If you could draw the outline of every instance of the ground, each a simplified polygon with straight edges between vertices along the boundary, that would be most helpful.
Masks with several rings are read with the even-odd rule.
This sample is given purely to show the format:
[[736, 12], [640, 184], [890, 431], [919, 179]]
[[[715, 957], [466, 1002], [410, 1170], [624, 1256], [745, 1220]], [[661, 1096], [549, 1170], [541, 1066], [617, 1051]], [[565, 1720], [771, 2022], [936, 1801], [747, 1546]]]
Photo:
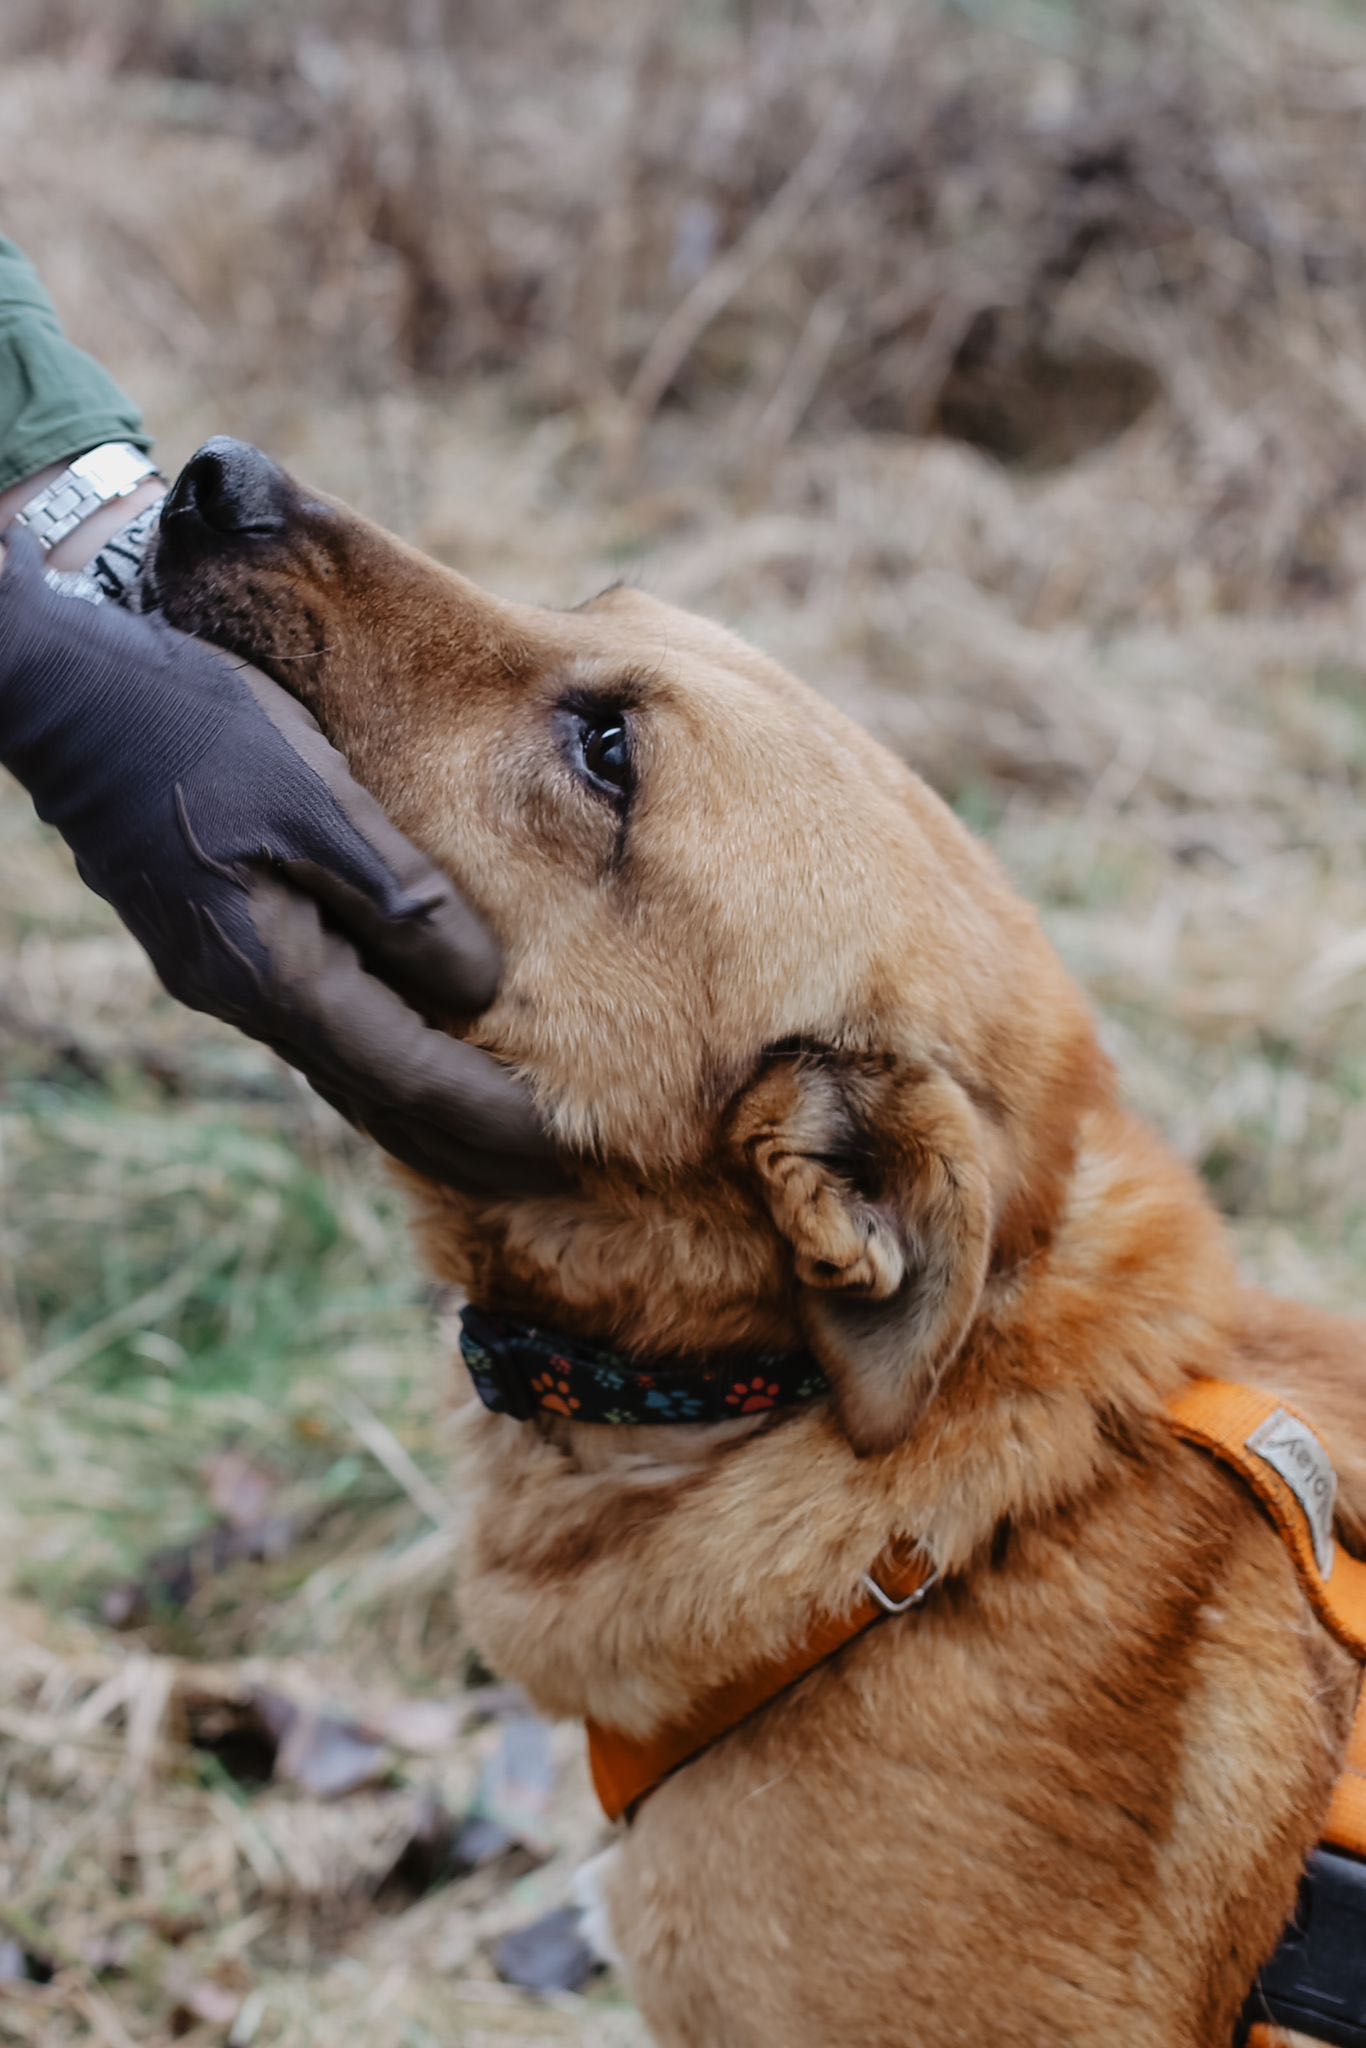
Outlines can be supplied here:
[[[621, 573], [728, 620], [867, 720], [990, 838], [1094, 998], [1135, 1102], [1210, 1180], [1251, 1274], [1331, 1307], [1366, 1294], [1366, 684], [1359, 558], [1366, 540], [1366, 261], [1340, 179], [1366, 128], [1366, 29], [1330, 8], [868, 7], [851, 26], [803, 5], [716, 5], [675, 20], [617, 0], [560, 7], [84, 3], [14, 4], [0, 33], [0, 224], [39, 259], [69, 326], [143, 401], [169, 467], [211, 431], [239, 432], [499, 590], [570, 603]], [[572, 1729], [545, 1736], [470, 1662], [450, 1595], [460, 1504], [450, 1473], [448, 1306], [430, 1298], [381, 1166], [285, 1069], [220, 1026], [177, 1010], [13, 784], [0, 788], [0, 2042], [315, 2044], [641, 2043], [641, 2027], [612, 1981], [538, 2000], [498, 1980], [493, 1940], [564, 1901], [569, 1867], [598, 1834]]]

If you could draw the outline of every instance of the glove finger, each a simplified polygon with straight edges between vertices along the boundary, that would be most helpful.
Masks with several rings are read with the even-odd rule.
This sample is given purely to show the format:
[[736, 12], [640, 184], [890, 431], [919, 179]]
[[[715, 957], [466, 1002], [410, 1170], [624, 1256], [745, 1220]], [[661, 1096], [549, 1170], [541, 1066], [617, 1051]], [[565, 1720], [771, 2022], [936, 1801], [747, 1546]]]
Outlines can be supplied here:
[[410, 847], [412, 884], [381, 902], [357, 888], [349, 878], [318, 861], [297, 859], [277, 863], [278, 871], [325, 908], [334, 924], [356, 945], [373, 971], [414, 1001], [442, 1015], [475, 1012], [487, 1006], [496, 991], [500, 962], [497, 945], [489, 931], [440, 872]]
[[423, 1130], [438, 1130], [451, 1145], [541, 1160], [554, 1157], [554, 1146], [524, 1082], [491, 1055], [432, 1028], [393, 990], [368, 972], [347, 941], [323, 925], [314, 902], [265, 875], [253, 878], [247, 893], [252, 921], [268, 959], [277, 1002], [277, 1037], [298, 1048], [294, 1062], [308, 1075], [315, 1066], [340, 1079], [343, 1090], [383, 1106], [385, 1112]]
[[469, 1147], [457, 1143], [437, 1129], [419, 1127], [411, 1121], [376, 1113], [363, 1126], [388, 1153], [427, 1178], [467, 1194], [497, 1197], [542, 1197], [564, 1192], [573, 1185], [571, 1177], [555, 1157]]
[[329, 802], [298, 813], [292, 834], [298, 845], [277, 863], [296, 885], [319, 899], [384, 977], [441, 1012], [483, 1009], [495, 993], [500, 963], [497, 941], [439, 868], [394, 825], [375, 798], [355, 780], [343, 756], [331, 745], [308, 710], [260, 671], [246, 667], [239, 674], [282, 739], [321, 783]]
[[563, 1167], [553, 1157], [541, 1159], [478, 1149], [449, 1137], [434, 1127], [425, 1127], [386, 1112], [380, 1103], [330, 1088], [313, 1075], [308, 1077], [315, 1092], [353, 1127], [404, 1166], [425, 1178], [473, 1196], [537, 1196], [560, 1192], [571, 1184]]

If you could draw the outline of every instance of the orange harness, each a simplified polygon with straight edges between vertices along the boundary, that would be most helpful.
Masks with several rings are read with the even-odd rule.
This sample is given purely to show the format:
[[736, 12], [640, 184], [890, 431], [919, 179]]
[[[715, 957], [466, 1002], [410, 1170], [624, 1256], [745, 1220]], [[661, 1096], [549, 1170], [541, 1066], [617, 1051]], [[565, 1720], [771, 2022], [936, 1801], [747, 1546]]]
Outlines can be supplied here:
[[[1296, 1457], [1296, 1444], [1307, 1462], [1318, 1456], [1316, 1475], [1331, 1475], [1332, 1467], [1315, 1434], [1293, 1412], [1270, 1396], [1223, 1382], [1203, 1381], [1193, 1383], [1168, 1405], [1168, 1418], [1178, 1435], [1229, 1465], [1245, 1482], [1269, 1514], [1287, 1546], [1315, 1612], [1330, 1633], [1362, 1663], [1366, 1665], [1366, 1564], [1345, 1552], [1332, 1536], [1332, 1490], [1311, 1516], [1300, 1491], [1267, 1458], [1268, 1449], [1275, 1455], [1279, 1428], [1281, 1462]], [[1362, 1688], [1344, 1762], [1324, 1829], [1325, 1844], [1366, 1859], [1366, 1690]]]
[[[1233, 1384], [1206, 1380], [1189, 1383], [1168, 1405], [1167, 1417], [1177, 1436], [1222, 1461], [1248, 1486], [1284, 1540], [1315, 1612], [1334, 1637], [1366, 1665], [1366, 1565], [1345, 1552], [1332, 1533], [1336, 1481], [1326, 1452], [1309, 1425], [1273, 1397]], [[806, 1640], [781, 1661], [769, 1664], [707, 1696], [686, 1719], [642, 1741], [589, 1722], [589, 1759], [597, 1795], [610, 1820], [629, 1815], [662, 1781], [883, 1618], [918, 1605], [932, 1589], [936, 1575], [922, 1557], [898, 1544], [884, 1553], [865, 1577], [855, 1606], [817, 1620]], [[1325, 1825], [1324, 1845], [1366, 1859], [1366, 1687], [1362, 1688], [1345, 1763]], [[1269, 2048], [1276, 2035], [1254, 2028], [1250, 2048]]]

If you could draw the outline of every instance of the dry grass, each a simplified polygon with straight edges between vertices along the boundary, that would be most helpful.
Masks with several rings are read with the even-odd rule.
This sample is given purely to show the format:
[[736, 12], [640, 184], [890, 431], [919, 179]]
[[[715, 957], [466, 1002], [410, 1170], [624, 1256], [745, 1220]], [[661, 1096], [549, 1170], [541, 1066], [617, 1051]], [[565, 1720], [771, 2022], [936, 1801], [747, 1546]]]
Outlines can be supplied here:
[[[10, 0], [0, 41], [0, 222], [39, 257], [69, 322], [144, 400], [172, 464], [209, 430], [240, 431], [497, 587], [567, 601], [623, 571], [737, 624], [882, 731], [993, 840], [1096, 998], [1136, 1099], [1210, 1178], [1254, 1272], [1309, 1299], [1360, 1303], [1366, 1260], [1366, 705], [1359, 592], [1366, 535], [1366, 260], [1350, 178], [1366, 129], [1366, 31], [1345, 12], [1267, 4], [831, 8], [770, 0], [662, 14], [619, 0], [504, 6]], [[330, 1802], [283, 1783], [246, 1790], [197, 1738], [206, 1700], [237, 1700], [252, 1681], [389, 1726], [402, 1700], [464, 1700], [465, 1660], [449, 1597], [447, 1354], [380, 1173], [336, 1123], [267, 1058], [161, 999], [137, 953], [12, 791], [0, 791], [0, 1172], [0, 1897], [0, 2042], [223, 2042], [228, 2021], [175, 2015], [186, 1985], [219, 1984], [241, 2043], [639, 2042], [614, 1992], [537, 2007], [493, 1981], [489, 1934], [557, 1900], [594, 1825], [568, 1736], [541, 1870], [509, 1886], [506, 1867], [399, 1897], [379, 1882], [425, 1793], [458, 1811], [479, 1798], [496, 1733], [460, 1709], [434, 1751], [389, 1746], [381, 1783]], [[204, 1548], [229, 1450], [261, 1474], [292, 1535], [276, 1554], [225, 1561]], [[200, 1540], [178, 1591], [118, 1633], [107, 1597], [160, 1550]], [[49, 1984], [4, 1982], [5, 1932], [55, 1972]]]

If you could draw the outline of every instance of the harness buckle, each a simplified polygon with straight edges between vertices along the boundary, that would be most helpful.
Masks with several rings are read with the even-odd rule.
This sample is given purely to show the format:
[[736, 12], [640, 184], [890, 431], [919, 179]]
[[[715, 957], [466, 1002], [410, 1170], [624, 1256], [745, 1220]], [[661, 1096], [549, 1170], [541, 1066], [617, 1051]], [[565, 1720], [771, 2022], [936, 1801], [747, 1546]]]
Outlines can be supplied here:
[[889, 1595], [869, 1572], [862, 1574], [860, 1583], [869, 1596], [889, 1616], [900, 1615], [920, 1605], [938, 1584], [941, 1577], [940, 1571], [936, 1568], [923, 1584], [906, 1597], [898, 1600]]

